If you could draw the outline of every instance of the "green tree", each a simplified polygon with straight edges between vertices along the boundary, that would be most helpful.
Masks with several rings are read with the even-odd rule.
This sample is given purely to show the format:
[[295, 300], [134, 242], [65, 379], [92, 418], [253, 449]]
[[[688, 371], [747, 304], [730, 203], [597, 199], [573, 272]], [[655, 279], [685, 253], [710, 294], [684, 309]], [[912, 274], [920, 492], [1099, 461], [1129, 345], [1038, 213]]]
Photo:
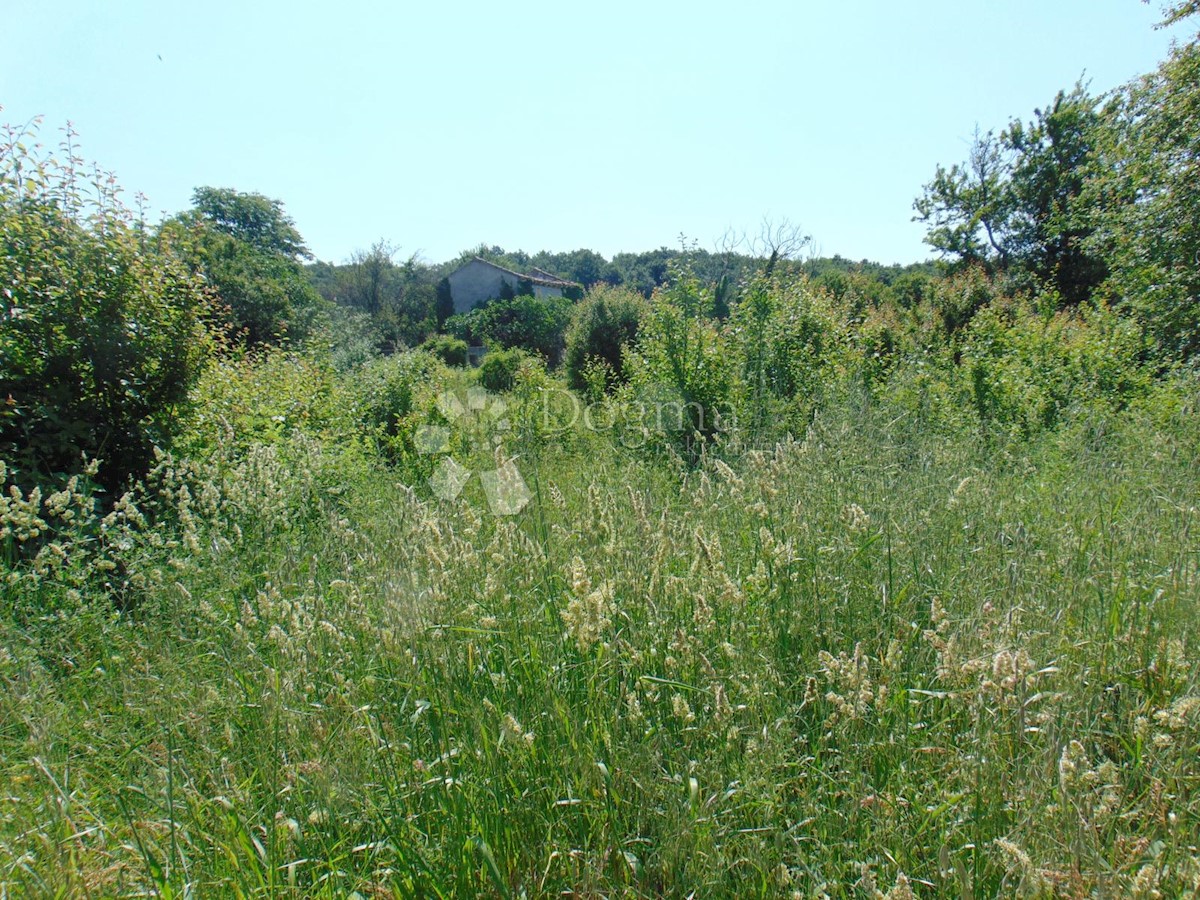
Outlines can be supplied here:
[[1012, 120], [1000, 134], [977, 132], [965, 164], [939, 168], [914, 205], [916, 220], [927, 224], [926, 244], [965, 267], [982, 266], [991, 274], [1000, 273], [1029, 281], [1033, 287], [1056, 290], [1065, 302], [1073, 305], [1089, 297], [1105, 276], [1104, 261], [1088, 249], [1086, 241], [1094, 226], [1085, 186], [1092, 171], [1101, 112], [1081, 84], [1068, 93], [1060, 91], [1048, 107], [1036, 110], [1033, 121]]
[[552, 254], [543, 252], [534, 255], [532, 259], [533, 265], [579, 283], [588, 288], [599, 282], [616, 283], [616, 274], [606, 259], [600, 253], [583, 248], [565, 253]]
[[663, 247], [653, 251], [638, 253], [621, 253], [614, 256], [611, 264], [617, 278], [616, 283], [626, 285], [648, 297], [657, 288], [667, 283], [670, 273], [670, 262], [678, 257], [677, 251]]
[[193, 193], [193, 208], [164, 225], [165, 232], [186, 231], [183, 242], [189, 249], [188, 258], [194, 270], [202, 274], [226, 311], [224, 324], [233, 337], [251, 346], [301, 338], [307, 334], [322, 303], [299, 261], [310, 256], [291, 220], [284, 214], [281, 202], [255, 194], [202, 186]]
[[439, 331], [444, 330], [447, 320], [455, 314], [451, 288], [448, 278], [444, 277], [438, 280], [435, 290], [435, 312], [436, 326]]
[[626, 356], [636, 340], [641, 323], [647, 312], [646, 300], [632, 290], [612, 287], [601, 283], [593, 287], [582, 301], [574, 306], [569, 327], [566, 333], [564, 362], [569, 383], [573, 389], [582, 391], [588, 388], [588, 368], [597, 364], [604, 365], [606, 386], [610, 388], [627, 381]]
[[394, 260], [395, 250], [387, 241], [380, 239], [366, 251], [355, 251], [343, 271], [344, 275], [339, 301], [376, 317], [393, 295], [400, 292], [400, 280]]
[[565, 332], [570, 319], [571, 301], [560, 297], [538, 298], [530, 295], [518, 294], [510, 299], [495, 299], [470, 313], [470, 331], [481, 338], [490, 346], [503, 349], [519, 348], [541, 356], [552, 365], [556, 364], [562, 352]]
[[[1190, 42], [1176, 45], [1158, 69], [1131, 84], [1110, 106], [1108, 123], [1102, 132], [1099, 158], [1092, 190], [1097, 208], [1097, 229], [1089, 242], [1107, 261], [1112, 273], [1105, 285], [1107, 294], [1118, 304], [1137, 315], [1165, 352], [1180, 359], [1200, 355], [1200, 98], [1200, 48], [1194, 35]], [[1197, 13], [1200, 4], [1186, 1], [1171, 8], [1164, 24], [1174, 23]]]
[[1084, 245], [1094, 226], [1084, 190], [1092, 167], [1101, 116], [1096, 99], [1089, 96], [1080, 83], [1069, 93], [1059, 92], [1050, 107], [1035, 110], [1035, 119], [1031, 123], [1011, 122], [1001, 139], [1014, 155], [1010, 184], [1012, 217], [1007, 224], [1007, 239], [1017, 262], [1041, 284], [1053, 287], [1068, 304], [1075, 305], [1088, 298], [1107, 275], [1104, 261]]
[[311, 255], [290, 218], [285, 214], [282, 202], [259, 194], [206, 186], [195, 189], [192, 197], [194, 213], [212, 228], [265, 253], [278, 255], [292, 259], [312, 259]]
[[84, 166], [68, 144], [62, 165], [25, 149], [35, 135], [8, 130], [0, 142], [0, 357], [0, 456], [24, 487], [54, 483], [84, 469], [84, 456], [101, 462], [96, 477], [113, 497], [149, 469], [155, 447], [169, 444], [210, 347], [202, 322], [208, 308], [202, 282], [179, 260], [176, 244], [166, 235], [154, 240], [118, 201], [113, 181], [99, 177], [90, 185], [76, 180]]
[[435, 307], [436, 301], [436, 288], [427, 282], [413, 281], [402, 275], [401, 290], [389, 298], [377, 318], [390, 349], [415, 346], [436, 331]]
[[924, 241], [944, 256], [951, 256], [964, 263], [1003, 267], [1007, 265], [1009, 251], [1005, 240], [1011, 200], [1007, 187], [1009, 167], [1000, 142], [992, 131], [982, 134], [977, 131], [966, 164], [953, 164], [949, 169], [938, 165], [933, 180], [924, 187], [924, 193], [914, 203], [915, 219], [929, 226]]

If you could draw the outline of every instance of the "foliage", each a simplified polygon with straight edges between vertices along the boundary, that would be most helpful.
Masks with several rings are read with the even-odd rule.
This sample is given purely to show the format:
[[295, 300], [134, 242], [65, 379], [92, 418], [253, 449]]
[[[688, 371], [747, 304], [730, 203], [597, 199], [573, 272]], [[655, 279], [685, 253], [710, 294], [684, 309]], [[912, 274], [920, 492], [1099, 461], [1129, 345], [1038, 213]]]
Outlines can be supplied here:
[[433, 397], [445, 376], [441, 363], [432, 356], [421, 352], [408, 352], [381, 358], [363, 367], [343, 389], [342, 404], [345, 412], [359, 432], [367, 437], [385, 459], [393, 463], [413, 463], [420, 452], [414, 442], [415, 429], [426, 419], [433, 403]]
[[298, 261], [309, 254], [281, 203], [258, 194], [202, 186], [193, 193], [193, 208], [164, 224], [163, 233], [185, 243], [189, 265], [203, 276], [226, 311], [225, 326], [232, 337], [250, 347], [304, 338], [314, 326], [322, 304]]
[[221, 304], [228, 310], [227, 327], [232, 337], [249, 347], [300, 339], [307, 335], [317, 303], [316, 296], [302, 276], [297, 265], [287, 258], [267, 253], [220, 232], [207, 232], [200, 228], [192, 234], [199, 268]]
[[338, 370], [351, 370], [379, 356], [379, 348], [384, 342], [377, 321], [365, 313], [342, 306], [332, 306], [321, 323], [319, 331], [309, 342], [329, 347], [333, 364]]
[[1075, 313], [1060, 313], [1048, 317], [1024, 305], [992, 305], [975, 317], [966, 333], [961, 365], [975, 414], [985, 428], [1015, 428], [1024, 436], [1058, 427], [1073, 406], [1104, 410], [1120, 410], [1150, 391], [1152, 380], [1142, 360], [1149, 348], [1135, 325], [1101, 306], [1084, 306]]
[[634, 357], [630, 396], [647, 405], [653, 416], [653, 428], [675, 442], [690, 458], [695, 459], [704, 446], [735, 424], [736, 414], [734, 406], [735, 366], [724, 336], [707, 314], [711, 310], [712, 296], [686, 267], [679, 267], [671, 287], [656, 292], [640, 331], [637, 353]]
[[446, 335], [438, 335], [430, 338], [421, 345], [420, 349], [438, 358], [448, 366], [462, 367], [468, 363], [468, 346], [466, 342]]
[[560, 254], [538, 253], [531, 258], [531, 264], [546, 271], [557, 273], [562, 277], [582, 285], [586, 290], [600, 283], [614, 284], [618, 277], [616, 272], [602, 255], [591, 250], [581, 249]]
[[532, 358], [527, 352], [519, 348], [491, 350], [484, 357], [477, 371], [478, 383], [487, 390], [496, 393], [510, 392], [516, 383], [518, 371]]
[[208, 307], [200, 283], [179, 263], [172, 241], [151, 239], [118, 200], [115, 182], [99, 174], [91, 185], [78, 176], [83, 166], [68, 138], [62, 165], [26, 146], [37, 134], [8, 130], [0, 147], [0, 360], [0, 457], [9, 462], [9, 475], [25, 488], [60, 482], [80, 473], [89, 458], [101, 461], [95, 477], [110, 493], [109, 502], [151, 466], [155, 447], [169, 444], [211, 346], [201, 324]]
[[[738, 292], [770, 263], [772, 248], [781, 251], [773, 265], [774, 274], [793, 276], [805, 273], [814, 278], [834, 272], [861, 276], [860, 285], [871, 283], [878, 289], [885, 289], [904, 274], [936, 275], [937, 266], [930, 262], [907, 265], [883, 265], [866, 260], [850, 260], [838, 255], [824, 258], [798, 259], [789, 257], [808, 244], [808, 239], [786, 223], [773, 227], [764, 226], [764, 235], [752, 240], [734, 239], [726, 249], [710, 252], [687, 242], [679, 249], [665, 247], [646, 252], [617, 254], [610, 262], [596, 252], [583, 249], [566, 253], [507, 251], [499, 247], [480, 246], [464, 252], [456, 259], [432, 268], [435, 275], [444, 275], [476, 256], [514, 270], [536, 267], [590, 287], [600, 284], [626, 287], [648, 298], [654, 290], [669, 283], [672, 266], [686, 262], [701, 283], [715, 285], [725, 280], [731, 307]], [[313, 278], [323, 284], [329, 277], [322, 264], [313, 267]], [[564, 293], [571, 300], [582, 299], [569, 290]]]
[[977, 131], [966, 164], [953, 164], [949, 169], [938, 166], [933, 180], [925, 186], [923, 195], [914, 202], [915, 220], [928, 224], [926, 242], [938, 252], [966, 262], [979, 264], [993, 259], [1002, 267], [1007, 264], [1010, 254], [1004, 241], [1004, 227], [1010, 212], [1006, 186], [1005, 161], [1001, 144], [991, 132], [982, 134]]
[[825, 383], [833, 374], [832, 362], [844, 352], [840, 326], [829, 296], [806, 279], [761, 276], [753, 282], [734, 311], [730, 329], [731, 344], [741, 367], [743, 426], [756, 441], [767, 433], [778, 435], [792, 428], [803, 428]]
[[311, 256], [292, 220], [285, 214], [282, 202], [258, 194], [201, 186], [194, 191], [192, 199], [194, 214], [215, 230], [268, 255], [276, 255], [291, 259], [309, 259]]
[[640, 295], [626, 289], [612, 288], [601, 283], [590, 290], [584, 299], [574, 307], [566, 334], [564, 364], [569, 385], [576, 390], [584, 390], [587, 385], [586, 373], [589, 367], [603, 364], [607, 389], [629, 380], [623, 360], [630, 347], [635, 343], [640, 325], [647, 312], [647, 305]]
[[381, 331], [385, 336], [386, 349], [393, 350], [414, 346], [435, 332], [435, 318], [436, 288], [430, 284], [410, 282], [401, 293], [386, 304], [377, 318]]
[[495, 299], [469, 313], [468, 331], [479, 338], [490, 347], [500, 349], [521, 349], [541, 356], [552, 364], [557, 362], [562, 352], [565, 332], [570, 319], [572, 303], [565, 298], [557, 297], [540, 298], [525, 294], [518, 294], [510, 299]]
[[438, 364], [425, 353], [411, 352], [386, 357], [375, 361], [356, 374], [351, 388], [352, 398], [351, 412], [354, 420], [368, 429], [381, 430], [388, 435], [396, 435], [400, 422], [415, 409], [414, 400], [421, 386], [433, 380]]
[[[1112, 274], [1105, 286], [1106, 294], [1142, 321], [1168, 358], [1193, 358], [1200, 350], [1200, 190], [1196, 163], [1200, 156], [1200, 45], [1195, 41], [1176, 47], [1157, 71], [1135, 82], [1111, 106], [1093, 189], [1100, 212], [1092, 244], [1109, 262]], [[1190, 14], [1188, 3], [1177, 6], [1174, 17]]]
[[1036, 110], [1034, 122], [1013, 121], [999, 134], [977, 132], [966, 164], [939, 168], [914, 205], [915, 219], [928, 225], [926, 240], [935, 250], [968, 266], [985, 266], [988, 270], [1027, 278], [1058, 292], [1067, 305], [1084, 301], [1105, 276], [1104, 261], [1087, 250], [1086, 241], [1092, 230], [1091, 210], [1084, 187], [1092, 167], [1101, 113], [1081, 84], [1068, 93], [1060, 91], [1050, 106]]
[[1009, 188], [1013, 199], [1013, 216], [1008, 225], [1013, 256], [1036, 283], [1058, 292], [1066, 305], [1075, 305], [1089, 298], [1106, 275], [1105, 261], [1088, 250], [1085, 243], [1092, 231], [1092, 214], [1087, 202], [1086, 185], [1094, 160], [1098, 128], [1102, 120], [1096, 99], [1089, 97], [1081, 84], [1068, 93], [1060, 91], [1049, 108], [1035, 110], [1035, 120], [1028, 124], [1012, 121], [1002, 137], [1014, 155]]
[[388, 350], [417, 345], [438, 326], [438, 290], [430, 281], [431, 276], [427, 267], [413, 254], [400, 265], [393, 261], [397, 250], [385, 240], [379, 240], [366, 251], [356, 251], [346, 265], [335, 268], [331, 275], [324, 277], [326, 295], [339, 304], [360, 310], [371, 316], [380, 332], [380, 349]]
[[455, 339], [461, 340], [470, 347], [482, 345], [482, 336], [475, 330], [480, 323], [479, 317], [473, 314], [477, 311], [473, 310], [466, 313], [452, 315], [446, 319], [443, 331], [449, 336]]
[[437, 281], [435, 288], [435, 316], [437, 329], [440, 331], [444, 329], [447, 320], [454, 315], [454, 306], [449, 278], [442, 278]]
[[208, 367], [196, 388], [197, 397], [202, 399], [188, 420], [179, 440], [180, 452], [198, 459], [219, 444], [231, 452], [246, 452], [254, 445], [277, 445], [290, 440], [295, 434], [322, 435], [333, 429], [341, 412], [335, 399], [337, 377], [333, 354], [316, 354], [270, 346], [251, 351], [240, 350], [225, 355]]
[[338, 302], [360, 310], [371, 316], [378, 316], [388, 299], [394, 292], [395, 273], [396, 267], [393, 260], [395, 250], [386, 241], [380, 240], [367, 251], [357, 251], [352, 255], [348, 264], [341, 273], [344, 277], [338, 280], [336, 298]]
[[935, 314], [947, 336], [952, 336], [968, 325], [977, 312], [1000, 297], [1002, 293], [993, 279], [980, 267], [962, 269], [935, 283], [927, 299], [928, 306]]

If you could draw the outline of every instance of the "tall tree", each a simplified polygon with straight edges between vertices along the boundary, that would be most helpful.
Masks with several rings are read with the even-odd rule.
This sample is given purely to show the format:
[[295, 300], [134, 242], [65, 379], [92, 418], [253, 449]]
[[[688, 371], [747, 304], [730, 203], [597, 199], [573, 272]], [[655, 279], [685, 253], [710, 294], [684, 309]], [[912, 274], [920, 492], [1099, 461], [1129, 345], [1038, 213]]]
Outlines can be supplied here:
[[214, 229], [266, 253], [276, 254], [295, 259], [311, 259], [311, 255], [304, 243], [291, 218], [286, 215], [281, 202], [256, 193], [245, 193], [225, 188], [201, 187], [192, 192], [193, 209], [196, 215]]
[[1100, 257], [1086, 249], [1085, 242], [1093, 229], [1091, 210], [1084, 195], [1091, 171], [1101, 117], [1096, 99], [1089, 96], [1081, 83], [1069, 93], [1059, 92], [1050, 107], [1035, 110], [1035, 119], [1027, 124], [1014, 120], [1001, 138], [1014, 155], [1010, 183], [1012, 216], [1007, 224], [1008, 238], [1014, 258], [1042, 284], [1054, 287], [1068, 304], [1077, 304], [1089, 297], [1106, 276], [1106, 266]]
[[298, 261], [310, 255], [291, 219], [284, 213], [282, 203], [254, 193], [243, 193], [235, 190], [200, 187], [193, 193], [193, 208], [165, 224], [165, 231], [180, 231], [187, 235], [188, 258], [193, 268], [201, 272], [227, 312], [227, 328], [235, 338], [252, 346], [305, 336], [321, 301]]
[[454, 304], [449, 280], [443, 276], [436, 284], [435, 291], [435, 312], [436, 326], [439, 332], [443, 330], [447, 319], [454, 315]]
[[[1134, 82], [1111, 103], [1108, 125], [1103, 129], [1096, 177], [1092, 189], [1099, 212], [1096, 231], [1089, 243], [1107, 258], [1112, 273], [1105, 286], [1112, 298], [1139, 317], [1166, 352], [1181, 358], [1200, 357], [1200, 47], [1195, 34], [1190, 42], [1176, 45], [1158, 70]], [[1178, 3], [1169, 10], [1164, 25], [1176, 23], [1200, 12], [1200, 1]]]
[[342, 302], [374, 316], [379, 314], [384, 305], [401, 290], [399, 273], [394, 262], [395, 249], [382, 238], [365, 251], [360, 250], [353, 253], [345, 270], [344, 293], [338, 299]]
[[1059, 92], [1049, 107], [1035, 110], [1033, 121], [1012, 120], [1000, 134], [977, 132], [965, 164], [937, 168], [935, 176], [914, 204], [915, 219], [928, 225], [925, 241], [942, 254], [967, 265], [982, 265], [990, 271], [1032, 280], [1035, 287], [1055, 289], [1068, 305], [1088, 298], [1105, 276], [1104, 262], [1085, 246], [1093, 227], [1085, 187], [1093, 166], [1100, 115], [1097, 101], [1078, 83], [1071, 92]]
[[966, 164], [953, 164], [949, 169], [938, 165], [933, 180], [926, 185], [923, 194], [914, 203], [915, 219], [928, 225], [925, 242], [943, 255], [955, 257], [961, 262], [1003, 268], [1007, 265], [1009, 252], [1006, 241], [1011, 199], [1008, 189], [1010, 165], [1002, 143], [991, 131], [981, 134], [977, 129]]

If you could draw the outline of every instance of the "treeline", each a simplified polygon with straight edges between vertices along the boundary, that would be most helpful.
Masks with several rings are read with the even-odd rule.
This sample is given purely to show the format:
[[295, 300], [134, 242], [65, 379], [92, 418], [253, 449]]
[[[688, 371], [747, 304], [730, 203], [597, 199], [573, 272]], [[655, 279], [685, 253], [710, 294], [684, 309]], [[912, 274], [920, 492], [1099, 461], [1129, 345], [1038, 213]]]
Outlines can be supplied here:
[[[1138, 325], [1165, 365], [1192, 359], [1200, 350], [1200, 228], [1200, 181], [1196, 171], [1200, 150], [1200, 53], [1195, 40], [1175, 45], [1159, 69], [1108, 95], [1092, 95], [1083, 83], [1059, 92], [1030, 116], [976, 134], [965, 161], [939, 167], [914, 202], [914, 219], [926, 225], [926, 242], [939, 254], [939, 262], [900, 266], [808, 256], [809, 240], [793, 228], [767, 226], [755, 240], [725, 239], [722, 249], [711, 251], [692, 246], [615, 255], [611, 260], [592, 250], [529, 253], [482, 245], [437, 266], [412, 257], [398, 265], [384, 242], [341, 266], [318, 263], [309, 268], [314, 285], [330, 301], [369, 313], [381, 324], [381, 346], [412, 346], [439, 330], [467, 340], [488, 339], [487, 330], [451, 321], [447, 310], [437, 311], [441, 278], [475, 255], [521, 272], [536, 267], [584, 285], [628, 289], [646, 298], [670, 285], [674, 269], [685, 260], [692, 276], [715, 291], [717, 318], [725, 319], [757, 274], [803, 278], [819, 290], [875, 310], [915, 308], [937, 292], [937, 282], [977, 270], [1005, 297], [1025, 298], [1052, 312], [1101, 303]], [[981, 306], [967, 298], [942, 306], [952, 329], [964, 326]], [[1174, 25], [1198, 11], [1195, 2], [1182, 2], [1172, 7], [1162, 25]], [[528, 346], [553, 361], [559, 353], [541, 338]], [[533, 309], [515, 317], [535, 328]], [[380, 271], [390, 288], [379, 297]]]
[[[840, 256], [803, 258], [800, 253], [810, 245], [807, 238], [788, 227], [786, 236], [777, 231], [775, 245], [757, 238], [744, 250], [709, 251], [682, 241], [680, 247], [614, 255], [611, 261], [589, 248], [560, 253], [508, 251], [498, 246], [478, 245], [443, 263], [432, 263], [414, 255], [404, 257], [385, 239], [355, 253], [343, 264], [317, 261], [305, 266], [312, 286], [331, 305], [370, 316], [369, 331], [382, 350], [417, 346], [436, 332], [444, 333], [453, 309], [446, 276], [476, 256], [521, 273], [537, 268], [591, 289], [599, 285], [628, 288], [647, 298], [670, 282], [672, 268], [685, 260], [698, 278], [707, 283], [733, 285], [744, 283], [762, 268], [774, 249], [787, 249], [777, 262], [778, 271], [805, 276], [839, 294], [853, 288], [882, 301], [891, 296], [909, 296], [942, 270], [933, 262], [885, 265], [867, 260], [855, 261]], [[449, 332], [468, 340], [478, 338], [465, 323], [451, 322]], [[530, 346], [548, 356], [543, 343], [533, 339]]]
[[[399, 254], [383, 240], [340, 265], [315, 262], [280, 201], [226, 188], [199, 187], [189, 209], [155, 226], [122, 205], [114, 179], [88, 173], [69, 134], [59, 161], [37, 144], [36, 128], [9, 130], [0, 149], [0, 360], [0, 453], [10, 477], [26, 487], [57, 484], [102, 462], [95, 477], [114, 493], [146, 471], [157, 448], [168, 445], [192, 402], [191, 391], [209, 357], [270, 346], [328, 346], [347, 369], [382, 353], [421, 346], [456, 364], [467, 342], [540, 357], [552, 366], [565, 359], [572, 384], [611, 389], [626, 368], [611, 350], [616, 333], [637, 344], [643, 323], [655, 320], [665, 345], [703, 333], [713, 346], [742, 339], [747, 327], [782, 329], [771, 356], [788, 372], [803, 364], [790, 357], [851, 345], [879, 372], [914, 354], [948, 354], [956, 366], [968, 357], [961, 337], [986, 326], [1001, 337], [1030, 310], [1043, 318], [1120, 324], [1121, 347], [1158, 373], [1194, 361], [1200, 349], [1200, 205], [1200, 49], [1195, 41], [1177, 44], [1158, 70], [1106, 97], [1091, 97], [1082, 86], [1060, 93], [1033, 117], [978, 136], [965, 162], [937, 169], [914, 206], [942, 260], [937, 265], [893, 266], [804, 257], [810, 242], [795, 229], [767, 227], [756, 242], [729, 241], [717, 252], [690, 246], [605, 257], [591, 250], [532, 254], [480, 246], [439, 265]], [[583, 303], [526, 296], [503, 297], [456, 317], [445, 276], [476, 254], [522, 271], [536, 266], [585, 286], [590, 298]], [[787, 377], [779, 384], [781, 402], [804, 405], [816, 384]], [[989, 410], [998, 390], [980, 369], [975, 399]], [[1166, 21], [1176, 23], [1198, 11], [1195, 0], [1175, 5]], [[753, 311], [762, 298], [788, 298], [770, 316]]]

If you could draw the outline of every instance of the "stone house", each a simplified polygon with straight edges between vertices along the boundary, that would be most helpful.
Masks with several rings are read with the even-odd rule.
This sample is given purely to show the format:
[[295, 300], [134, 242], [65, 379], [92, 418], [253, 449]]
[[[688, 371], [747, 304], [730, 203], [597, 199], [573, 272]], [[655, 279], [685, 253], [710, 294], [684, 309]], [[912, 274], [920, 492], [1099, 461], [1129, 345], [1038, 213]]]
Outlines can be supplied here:
[[503, 293], [505, 284], [515, 294], [522, 294], [522, 288], [531, 289], [534, 297], [561, 297], [572, 288], [581, 289], [581, 285], [558, 277], [535, 267], [526, 275], [477, 257], [460, 267], [448, 276], [455, 314], [468, 312], [481, 302], [497, 298]]

